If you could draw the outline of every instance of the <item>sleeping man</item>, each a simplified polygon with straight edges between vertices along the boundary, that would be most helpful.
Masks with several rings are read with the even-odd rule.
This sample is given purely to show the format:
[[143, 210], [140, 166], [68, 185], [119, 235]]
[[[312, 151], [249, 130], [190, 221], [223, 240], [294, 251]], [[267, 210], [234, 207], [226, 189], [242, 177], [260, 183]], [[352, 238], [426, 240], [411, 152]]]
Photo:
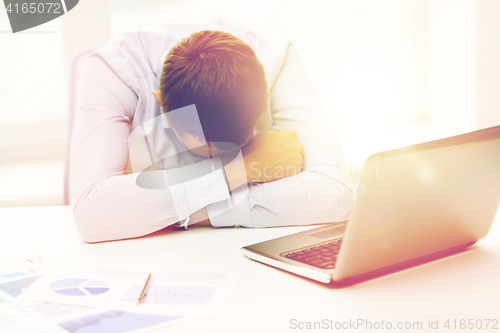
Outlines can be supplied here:
[[147, 30], [127, 33], [95, 50], [86, 64], [82, 77], [79, 103], [74, 128], [71, 151], [71, 193], [75, 219], [82, 238], [88, 242], [95, 242], [131, 238], [145, 235], [174, 224], [183, 226], [202, 225], [218, 227], [268, 227], [328, 223], [347, 219], [353, 202], [352, 187], [338, 139], [317, 101], [311, 81], [303, 63], [294, 46], [287, 40], [261, 35], [234, 23], [220, 20], [201, 24], [167, 24]]

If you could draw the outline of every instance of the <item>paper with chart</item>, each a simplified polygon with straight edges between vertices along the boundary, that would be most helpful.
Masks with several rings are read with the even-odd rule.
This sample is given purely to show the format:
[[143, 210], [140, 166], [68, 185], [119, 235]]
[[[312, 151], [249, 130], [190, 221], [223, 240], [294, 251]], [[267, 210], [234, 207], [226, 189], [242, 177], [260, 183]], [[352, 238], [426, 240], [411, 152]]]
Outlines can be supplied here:
[[4, 294], [0, 293], [0, 332], [16, 332], [45, 333], [49, 332], [60, 333], [107, 333], [111, 332], [118, 333], [134, 333], [145, 332], [166, 327], [184, 320], [189, 317], [153, 315], [139, 314], [113, 310], [105, 310], [100, 308], [45, 302], [17, 301], [13, 304], [2, 298]]
[[9, 265], [4, 265], [0, 266], [0, 291], [2, 291], [13, 297], [17, 297], [22, 291], [33, 283], [37, 279], [43, 275], [43, 270], [39, 268], [25, 260], [21, 263]]
[[0, 332], [7, 332], [14, 333], [21, 332], [40, 333], [55, 332], [56, 328], [54, 327], [47, 321], [17, 302], [13, 297], [0, 290]]
[[[19, 299], [91, 306], [97, 306], [115, 310], [147, 314], [176, 316], [195, 315], [215, 315], [222, 306], [241, 276], [239, 272], [225, 269], [172, 267], [158, 266], [126, 268], [122, 266], [90, 267], [83, 267], [65, 266], [50, 272], [41, 277], [20, 295]], [[148, 273], [152, 273], [152, 280], [143, 303], [137, 304], [137, 299]]]
[[58, 327], [63, 332], [78, 333], [82, 332], [89, 333], [131, 333], [148, 332], [155, 329], [163, 328], [187, 319], [187, 317], [139, 314], [114, 310], [107, 310], [99, 308], [65, 304], [44, 302], [21, 301], [31, 311], [43, 317], [44, 319]]
[[21, 300], [16, 297], [45, 273], [53, 269], [54, 265], [34, 264], [24, 260], [13, 265], [7, 266], [0, 266], [0, 332], [63, 332], [77, 333], [81, 332], [90, 333], [140, 333], [169, 326], [189, 318], [180, 316], [148, 315], [77, 305]]

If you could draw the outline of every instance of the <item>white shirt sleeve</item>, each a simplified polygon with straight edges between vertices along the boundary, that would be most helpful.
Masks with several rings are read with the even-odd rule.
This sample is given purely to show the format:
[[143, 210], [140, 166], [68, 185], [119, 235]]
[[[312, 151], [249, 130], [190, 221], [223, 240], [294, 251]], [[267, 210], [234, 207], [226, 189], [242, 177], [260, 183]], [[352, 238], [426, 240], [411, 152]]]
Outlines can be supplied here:
[[[128, 151], [129, 125], [133, 117], [138, 96], [121, 81], [108, 65], [100, 57], [91, 57], [87, 63], [82, 78], [80, 96], [73, 132], [70, 162], [72, 200], [75, 220], [79, 231], [83, 239], [88, 242], [93, 242], [131, 238], [148, 234], [175, 223], [207, 205], [229, 199], [229, 194], [225, 178], [221, 169], [184, 183], [176, 184], [170, 188], [167, 183], [163, 189], [148, 189], [137, 185], [137, 177], [141, 175], [157, 179], [168, 178], [165, 170], [151, 171], [144, 173], [126, 174], [129, 155]], [[199, 164], [211, 162], [206, 159]]]
[[[219, 209], [212, 207], [220, 207], [221, 203], [209, 205], [208, 210], [212, 225], [219, 227], [238, 225], [248, 227], [268, 227], [292, 225], [303, 225], [341, 221], [348, 219], [353, 202], [352, 184], [337, 136], [317, 100], [313, 86], [303, 62], [293, 45], [289, 44], [284, 64], [279, 75], [270, 92], [271, 108], [274, 130], [292, 129], [297, 132], [299, 140], [304, 147], [302, 172], [295, 176], [282, 179], [277, 181], [249, 186], [246, 196], [230, 209], [221, 214]], [[218, 211], [218, 216], [211, 216], [211, 211]]]

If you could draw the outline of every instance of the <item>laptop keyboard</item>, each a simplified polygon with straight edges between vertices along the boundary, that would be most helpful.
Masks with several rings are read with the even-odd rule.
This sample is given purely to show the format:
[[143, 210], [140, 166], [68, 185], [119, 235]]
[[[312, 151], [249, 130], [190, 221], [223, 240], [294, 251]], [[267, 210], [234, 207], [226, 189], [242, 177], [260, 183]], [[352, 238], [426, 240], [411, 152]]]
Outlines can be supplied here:
[[342, 240], [343, 239], [337, 239], [330, 242], [319, 244], [306, 248], [295, 251], [285, 254], [286, 258], [294, 260], [316, 267], [323, 269], [331, 269], [335, 268], [337, 258]]

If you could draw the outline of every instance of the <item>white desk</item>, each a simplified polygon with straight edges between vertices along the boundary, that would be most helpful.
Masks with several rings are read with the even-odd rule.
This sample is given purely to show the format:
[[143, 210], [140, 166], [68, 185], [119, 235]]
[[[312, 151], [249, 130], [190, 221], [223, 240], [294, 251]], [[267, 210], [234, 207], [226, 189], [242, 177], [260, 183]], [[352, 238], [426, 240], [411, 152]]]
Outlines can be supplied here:
[[[289, 321], [312, 322], [326, 319], [341, 322], [362, 319], [386, 324], [389, 320], [394, 326], [399, 322], [422, 322], [424, 328], [413, 332], [427, 332], [429, 320], [439, 320], [440, 329], [432, 332], [454, 332], [441, 327], [447, 319], [457, 319], [457, 327], [460, 319], [495, 319], [499, 321], [498, 330], [455, 330], [459, 332], [500, 332], [500, 214], [498, 214], [490, 234], [466, 252], [434, 262], [344, 288], [336, 288], [311, 281], [247, 259], [239, 250], [242, 246], [306, 229], [305, 227], [262, 229], [226, 228], [197, 228], [186, 231], [161, 231], [147, 237], [123, 241], [89, 244], [83, 242], [76, 231], [70, 206], [19, 208], [0, 208], [0, 231], [8, 225], [9, 234], [22, 234], [22, 243], [14, 246], [35, 253], [40, 253], [43, 260], [59, 259], [68, 256], [103, 262], [149, 263], [182, 266], [212, 266], [238, 268], [244, 270], [243, 276], [218, 316], [196, 318], [168, 328], [168, 332], [308, 332], [315, 331], [310, 329], [292, 329]], [[6, 234], [2, 234], [0, 240], [5, 242]], [[337, 331], [334, 329], [323, 329], [318, 331]], [[392, 332], [409, 331], [393, 329]], [[351, 331], [343, 328], [342, 332]]]

